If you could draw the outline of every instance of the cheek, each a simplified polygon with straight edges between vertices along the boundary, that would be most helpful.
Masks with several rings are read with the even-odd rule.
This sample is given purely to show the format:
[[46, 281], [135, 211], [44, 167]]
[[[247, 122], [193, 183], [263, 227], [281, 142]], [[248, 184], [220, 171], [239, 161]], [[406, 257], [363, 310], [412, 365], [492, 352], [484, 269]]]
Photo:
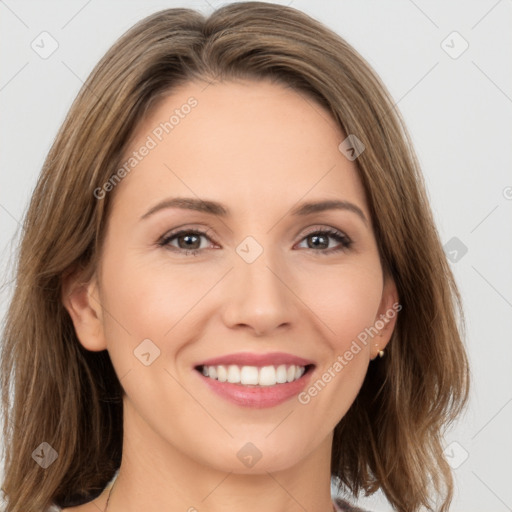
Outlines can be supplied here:
[[103, 299], [105, 307], [111, 315], [107, 314], [104, 319], [106, 328], [118, 331], [122, 327], [131, 334], [133, 339], [153, 337], [159, 340], [196, 304], [198, 300], [212, 285], [216, 276], [211, 277], [185, 270], [178, 265], [172, 267], [165, 265], [142, 264], [137, 259], [114, 254], [106, 260], [103, 269], [104, 294]]
[[[128, 397], [137, 401], [137, 407], [151, 418], [155, 411], [149, 405], [146, 411], [144, 396], [153, 396], [151, 403], [167, 403], [171, 395], [174, 406], [186, 408], [189, 397], [165, 370], [170, 370], [171, 374], [177, 377], [176, 371], [170, 362], [177, 358], [183, 348], [194, 335], [195, 326], [189, 324], [199, 299], [211, 288], [218, 277], [214, 275], [209, 279], [192, 278], [192, 272], [185, 272], [177, 266], [173, 268], [150, 264], [142, 265], [138, 258], [113, 252], [105, 258], [102, 270], [102, 304], [104, 308], [103, 326], [112, 362]], [[164, 415], [162, 421], [172, 423], [171, 418]]]
[[301, 295], [308, 306], [324, 325], [324, 331], [332, 346], [338, 350], [342, 350], [363, 331], [374, 324], [381, 300], [383, 283], [380, 271], [380, 267], [376, 267], [373, 259], [355, 264], [333, 267], [317, 268], [315, 274], [307, 274], [301, 280]]
[[382, 280], [379, 267], [373, 259], [365, 262], [361, 260], [360, 264], [318, 269], [314, 278], [303, 278], [301, 285], [303, 300], [314, 313], [310, 318], [317, 317], [316, 325], [321, 331], [326, 351], [316, 378], [299, 398], [299, 402], [307, 409], [311, 408], [321, 417], [328, 419], [326, 424], [331, 427], [344, 416], [355, 399], [362, 385], [367, 372], [372, 341], [366, 330], [374, 325], [382, 297]]

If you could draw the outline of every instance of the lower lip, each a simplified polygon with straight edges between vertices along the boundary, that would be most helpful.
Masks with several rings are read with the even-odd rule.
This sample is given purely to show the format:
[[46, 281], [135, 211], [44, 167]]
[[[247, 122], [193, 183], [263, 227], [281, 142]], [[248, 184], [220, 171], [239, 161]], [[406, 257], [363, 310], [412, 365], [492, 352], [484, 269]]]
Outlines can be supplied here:
[[310, 378], [313, 368], [309, 368], [299, 379], [289, 383], [285, 383], [268, 386], [245, 385], [219, 381], [205, 376], [201, 372], [197, 372], [206, 384], [216, 393], [225, 399], [237, 405], [252, 408], [266, 408], [276, 406], [299, 394], [304, 389]]

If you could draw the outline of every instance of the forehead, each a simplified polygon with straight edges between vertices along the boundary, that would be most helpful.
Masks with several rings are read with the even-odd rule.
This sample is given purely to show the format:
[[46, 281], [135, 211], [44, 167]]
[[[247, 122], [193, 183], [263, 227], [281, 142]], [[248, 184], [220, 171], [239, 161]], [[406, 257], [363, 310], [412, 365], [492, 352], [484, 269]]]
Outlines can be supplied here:
[[343, 198], [358, 201], [362, 209], [367, 212], [365, 196], [356, 165], [342, 154], [338, 148], [345, 136], [330, 113], [308, 96], [289, 87], [265, 81], [239, 81], [219, 83], [190, 82], [174, 90], [155, 105], [137, 128], [132, 141], [123, 158], [123, 163], [128, 163], [129, 173], [116, 188], [116, 201], [123, 198], [134, 206], [156, 200], [168, 195], [180, 195], [216, 198], [240, 208], [265, 207], [292, 205], [301, 199], [326, 198]]

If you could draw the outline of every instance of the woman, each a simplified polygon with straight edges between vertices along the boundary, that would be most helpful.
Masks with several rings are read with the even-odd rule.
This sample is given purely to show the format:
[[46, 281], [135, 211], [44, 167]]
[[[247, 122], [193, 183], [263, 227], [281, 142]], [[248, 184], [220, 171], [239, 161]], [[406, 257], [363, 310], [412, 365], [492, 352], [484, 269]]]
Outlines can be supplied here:
[[454, 485], [442, 448], [442, 431], [462, 411], [468, 397], [469, 369], [462, 339], [463, 318], [459, 294], [436, 231], [421, 175], [407, 132], [386, 90], [367, 63], [339, 36], [296, 9], [260, 2], [229, 4], [207, 18], [188, 9], [167, 9], [142, 20], [117, 41], [93, 71], [75, 101], [47, 157], [25, 220], [15, 289], [4, 332], [2, 374], [6, 455], [4, 489], [8, 512], [32, 510], [96, 511], [177, 510], [356, 510], [343, 499], [330, 500], [330, 482], [353, 496], [382, 490], [395, 511], [448, 510]]

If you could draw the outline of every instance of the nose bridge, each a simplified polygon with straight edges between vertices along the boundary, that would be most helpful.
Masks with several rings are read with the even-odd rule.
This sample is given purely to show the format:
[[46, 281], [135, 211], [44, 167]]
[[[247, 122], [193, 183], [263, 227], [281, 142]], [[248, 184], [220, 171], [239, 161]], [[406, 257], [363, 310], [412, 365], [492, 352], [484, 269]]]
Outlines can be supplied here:
[[276, 268], [280, 267], [275, 257], [272, 257], [270, 250], [266, 250], [251, 263], [241, 258], [237, 262], [234, 269], [242, 284], [245, 283], [247, 294], [251, 294], [255, 298], [259, 296], [263, 297], [267, 300], [278, 298], [282, 295], [283, 282], [276, 276], [280, 273]]
[[236, 249], [231, 285], [226, 297], [228, 303], [225, 312], [225, 322], [231, 326], [242, 324], [250, 327], [260, 335], [280, 326], [292, 322], [293, 295], [285, 284], [287, 279], [287, 275], [281, 275], [283, 267], [276, 251], [264, 247], [252, 237], [247, 237]]

